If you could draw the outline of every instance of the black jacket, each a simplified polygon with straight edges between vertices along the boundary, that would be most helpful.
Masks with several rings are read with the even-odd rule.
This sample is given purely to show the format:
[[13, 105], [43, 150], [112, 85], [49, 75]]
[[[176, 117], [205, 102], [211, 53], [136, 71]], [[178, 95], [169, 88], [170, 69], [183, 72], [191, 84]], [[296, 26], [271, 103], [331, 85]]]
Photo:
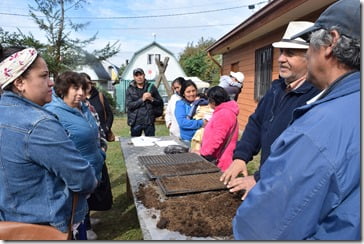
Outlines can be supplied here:
[[114, 116], [110, 105], [106, 97], [101, 93], [104, 98], [106, 116], [106, 120], [105, 121], [105, 116], [102, 104], [101, 103], [99, 96], [99, 91], [94, 87], [92, 87], [91, 92], [90, 98], [88, 100], [90, 101], [91, 105], [93, 105], [99, 117], [100, 121], [101, 128], [102, 128], [106, 135], [111, 128], [113, 123]]
[[144, 101], [142, 99], [143, 94], [147, 91], [149, 85], [149, 81], [145, 81], [143, 88], [141, 89], [137, 87], [134, 80], [130, 82], [130, 83], [127, 89], [126, 94], [127, 121], [129, 126], [142, 125], [148, 125], [154, 123], [155, 119], [153, 112], [153, 106], [155, 106], [163, 104], [163, 101], [156, 87], [151, 84], [151, 94], [154, 99], [153, 103], [148, 100]]

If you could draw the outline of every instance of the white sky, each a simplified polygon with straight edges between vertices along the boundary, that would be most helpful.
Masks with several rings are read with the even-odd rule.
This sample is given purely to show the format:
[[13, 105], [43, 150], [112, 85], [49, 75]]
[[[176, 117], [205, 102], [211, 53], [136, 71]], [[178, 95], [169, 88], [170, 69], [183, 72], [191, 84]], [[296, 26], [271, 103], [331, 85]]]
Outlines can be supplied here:
[[[88, 0], [88, 4], [84, 4], [82, 8], [77, 10], [71, 9], [66, 12], [66, 17], [77, 17], [72, 19], [74, 23], [80, 23], [91, 22], [86, 29], [72, 35], [82, 40], [90, 37], [98, 31], [97, 40], [89, 46], [88, 51], [99, 49], [108, 43], [112, 43], [118, 40], [121, 45], [120, 53], [109, 60], [119, 67], [126, 59], [130, 59], [135, 52], [151, 43], [155, 39], [158, 43], [174, 53], [177, 59], [188, 43], [196, 43], [203, 37], [204, 39], [213, 38], [217, 40], [258, 10], [267, 4], [267, 0], [182, 0]], [[38, 40], [45, 41], [44, 32], [40, 31], [37, 25], [30, 17], [17, 15], [28, 15], [28, 5], [36, 6], [35, 1], [31, 0], [0, 0], [0, 27], [9, 32], [15, 32], [17, 27], [24, 33], [32, 33]], [[255, 9], [249, 9], [247, 5], [255, 5]], [[147, 16], [162, 16], [160, 17], [145, 17]], [[108, 19], [94, 19], [96, 18], [110, 18]]]

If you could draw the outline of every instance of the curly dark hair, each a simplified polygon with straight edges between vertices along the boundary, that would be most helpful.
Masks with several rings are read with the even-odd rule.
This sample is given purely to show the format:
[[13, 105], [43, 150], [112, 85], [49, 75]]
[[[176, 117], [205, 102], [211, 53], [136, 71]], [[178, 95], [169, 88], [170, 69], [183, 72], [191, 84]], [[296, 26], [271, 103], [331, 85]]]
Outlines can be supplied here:
[[55, 81], [54, 88], [56, 95], [62, 98], [68, 94], [68, 92], [69, 88], [73, 85], [76, 87], [82, 87], [85, 93], [88, 86], [85, 78], [80, 74], [76, 72], [70, 71], [66, 71], [59, 75]]

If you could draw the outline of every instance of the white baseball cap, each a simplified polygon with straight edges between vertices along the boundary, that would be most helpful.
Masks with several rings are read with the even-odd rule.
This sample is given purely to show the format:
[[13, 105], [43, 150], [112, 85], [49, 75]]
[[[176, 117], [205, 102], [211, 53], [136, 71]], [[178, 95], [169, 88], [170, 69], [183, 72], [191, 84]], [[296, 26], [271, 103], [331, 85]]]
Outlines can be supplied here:
[[235, 78], [241, 83], [243, 83], [245, 77], [243, 73], [241, 72], [232, 72], [231, 70], [230, 75]]

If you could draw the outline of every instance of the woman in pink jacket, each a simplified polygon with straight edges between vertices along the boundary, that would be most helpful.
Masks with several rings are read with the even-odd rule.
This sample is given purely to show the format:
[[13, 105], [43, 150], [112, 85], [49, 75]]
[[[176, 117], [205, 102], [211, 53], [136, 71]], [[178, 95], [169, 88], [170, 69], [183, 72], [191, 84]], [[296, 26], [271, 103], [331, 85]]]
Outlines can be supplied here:
[[227, 169], [233, 160], [232, 161], [233, 152], [236, 146], [237, 138], [238, 140], [239, 128], [237, 122], [237, 117], [239, 113], [238, 105], [236, 101], [230, 100], [229, 96], [223, 87], [216, 86], [209, 89], [207, 93], [210, 107], [214, 109], [213, 115], [207, 124], [204, 131], [200, 153], [204, 157], [210, 161], [217, 158], [217, 165], [223, 172]]

